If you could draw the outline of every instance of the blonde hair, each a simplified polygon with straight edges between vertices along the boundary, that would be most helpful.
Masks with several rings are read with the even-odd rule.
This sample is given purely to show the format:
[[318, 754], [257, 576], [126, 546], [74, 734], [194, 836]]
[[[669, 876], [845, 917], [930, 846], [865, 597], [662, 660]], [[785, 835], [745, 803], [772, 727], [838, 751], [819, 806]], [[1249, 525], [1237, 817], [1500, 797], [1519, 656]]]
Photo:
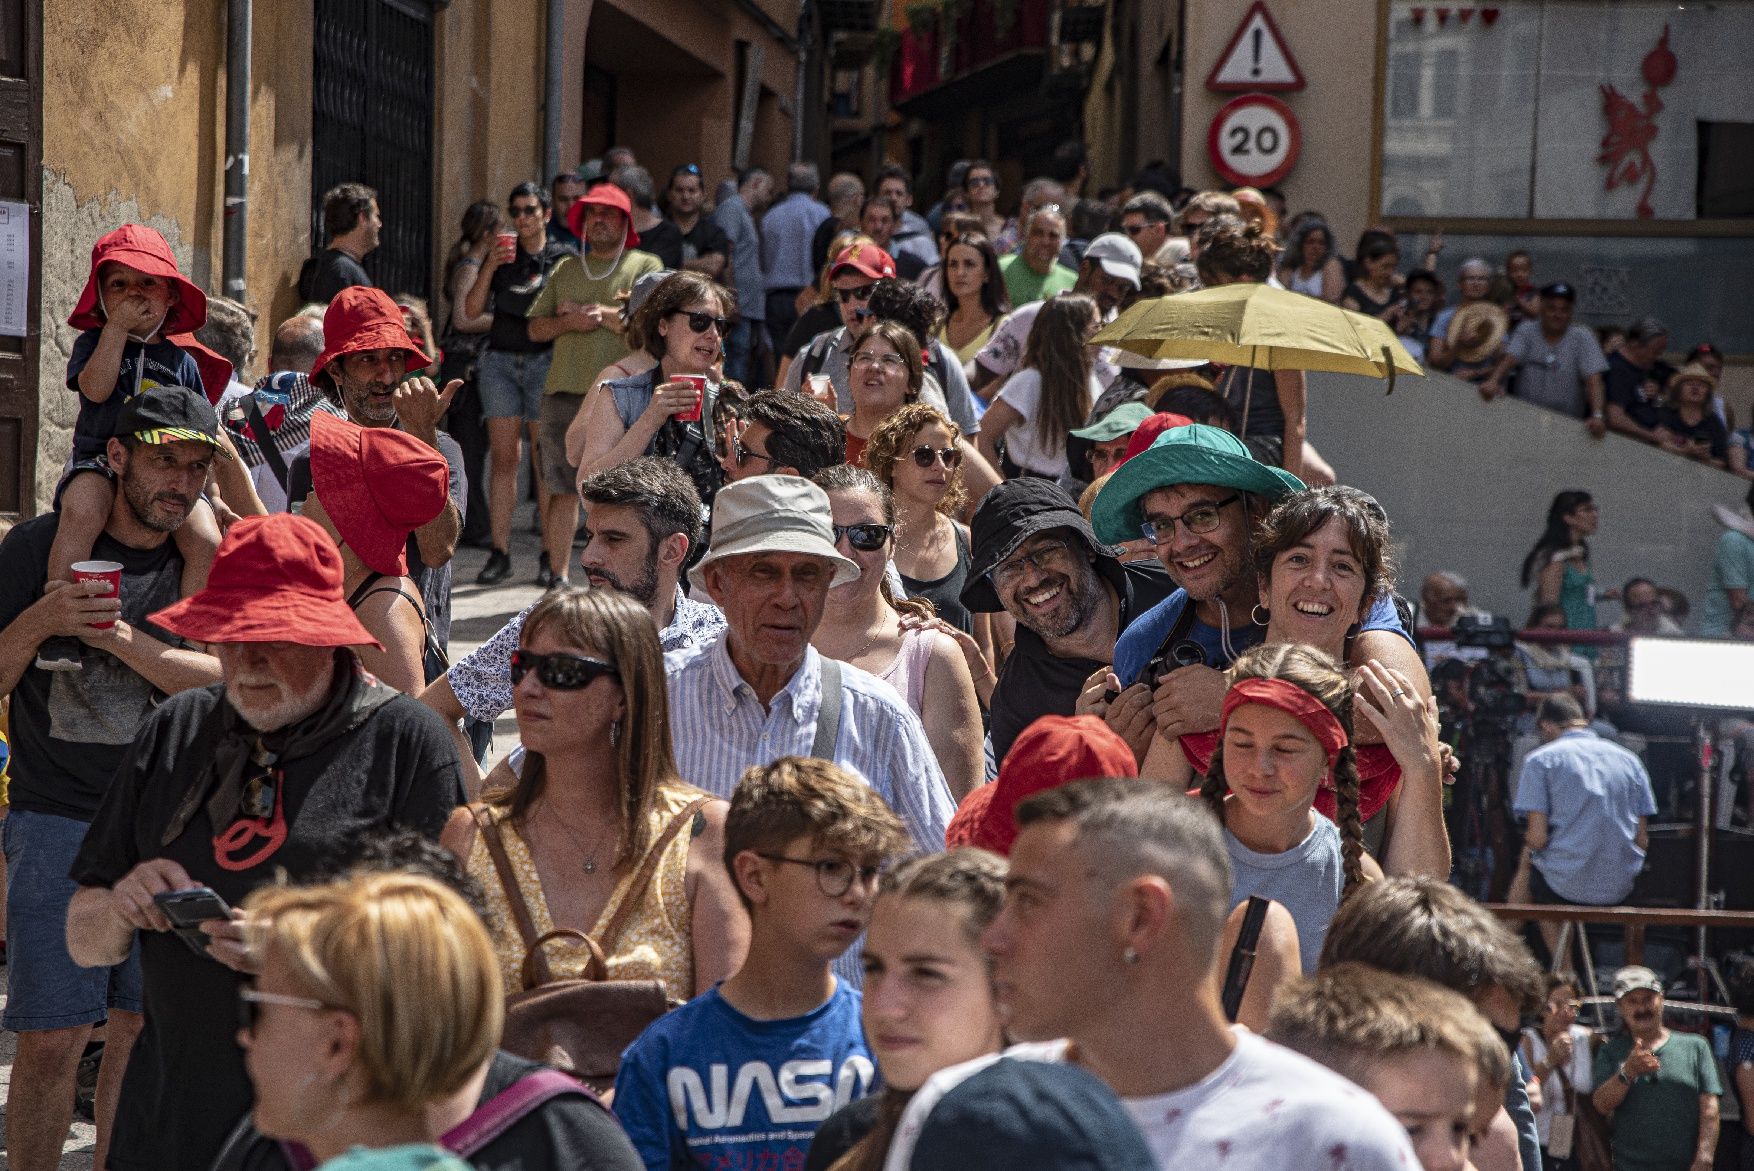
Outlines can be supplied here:
[[1483, 1075], [1481, 1056], [1482, 1037], [1490, 1034], [1501, 1052], [1503, 1048], [1475, 1006], [1459, 993], [1423, 979], [1393, 974], [1358, 963], [1341, 963], [1285, 985], [1274, 997], [1266, 1038], [1294, 1050], [1357, 1082], [1383, 1060], [1429, 1049], [1452, 1054]]
[[284, 962], [298, 991], [353, 1016], [360, 1024], [355, 1063], [365, 1082], [364, 1102], [412, 1111], [460, 1088], [493, 1055], [502, 1030], [504, 995], [496, 956], [484, 925], [460, 895], [433, 879], [406, 873], [375, 873], [315, 886], [265, 886], [252, 893], [243, 905], [251, 914], [251, 950], [258, 958], [272, 956]]

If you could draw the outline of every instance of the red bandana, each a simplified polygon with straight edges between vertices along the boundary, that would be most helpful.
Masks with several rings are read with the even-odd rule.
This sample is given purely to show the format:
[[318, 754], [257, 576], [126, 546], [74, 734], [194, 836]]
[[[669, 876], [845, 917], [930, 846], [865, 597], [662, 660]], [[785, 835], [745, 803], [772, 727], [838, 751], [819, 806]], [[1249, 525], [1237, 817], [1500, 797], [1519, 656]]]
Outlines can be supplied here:
[[1325, 751], [1331, 768], [1340, 751], [1348, 745], [1349, 740], [1339, 721], [1321, 701], [1293, 683], [1279, 679], [1248, 678], [1235, 683], [1226, 694], [1222, 706], [1218, 737], [1222, 740], [1230, 718], [1235, 708], [1247, 704], [1258, 704], [1274, 708], [1291, 715], [1304, 725]]

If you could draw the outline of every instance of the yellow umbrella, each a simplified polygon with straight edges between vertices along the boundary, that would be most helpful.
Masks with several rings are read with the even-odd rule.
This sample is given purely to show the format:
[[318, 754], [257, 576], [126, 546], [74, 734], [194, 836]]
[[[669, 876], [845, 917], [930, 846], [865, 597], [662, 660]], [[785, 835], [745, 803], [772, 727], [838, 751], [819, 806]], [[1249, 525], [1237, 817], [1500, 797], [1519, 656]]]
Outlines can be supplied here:
[[1396, 371], [1423, 376], [1423, 372], [1385, 322], [1315, 298], [1255, 282], [1238, 283], [1141, 301], [1095, 335], [1092, 343], [1116, 346], [1147, 358], [1198, 358], [1218, 363], [1268, 370], [1324, 371], [1386, 378], [1392, 394]]

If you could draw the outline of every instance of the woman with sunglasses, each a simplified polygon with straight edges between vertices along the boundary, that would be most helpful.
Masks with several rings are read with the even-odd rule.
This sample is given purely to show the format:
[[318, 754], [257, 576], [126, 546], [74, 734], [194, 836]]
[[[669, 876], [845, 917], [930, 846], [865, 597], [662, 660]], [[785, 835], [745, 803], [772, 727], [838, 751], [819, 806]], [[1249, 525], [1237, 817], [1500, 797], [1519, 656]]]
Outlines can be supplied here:
[[958, 359], [966, 365], [990, 339], [998, 323], [1011, 308], [997, 255], [988, 239], [979, 233], [959, 236], [946, 249], [942, 266], [945, 302], [950, 312], [936, 334], [938, 340], [956, 353]]
[[925, 375], [920, 344], [909, 329], [899, 322], [880, 319], [872, 321], [849, 355], [849, 386], [854, 410], [846, 419], [846, 456], [848, 464], [861, 464], [871, 435], [896, 410], [919, 399]]
[[238, 1043], [256, 1096], [250, 1118], [261, 1135], [303, 1148], [314, 1165], [336, 1171], [464, 1171], [468, 1166], [435, 1144], [428, 1126], [427, 1107], [460, 1091], [495, 1053], [504, 1010], [492, 947], [481, 921], [462, 897], [430, 877], [382, 872], [317, 886], [263, 885], [247, 899], [249, 949], [258, 965], [253, 981], [239, 989]]
[[724, 476], [715, 456], [712, 430], [725, 335], [734, 298], [730, 292], [699, 272], [677, 271], [657, 285], [633, 319], [655, 366], [644, 373], [600, 384], [592, 390], [583, 409], [587, 416], [579, 477], [586, 477], [645, 455], [673, 458], [692, 479], [703, 501], [710, 503]]
[[859, 565], [860, 577], [832, 589], [811, 644], [824, 656], [854, 665], [888, 682], [920, 718], [954, 798], [958, 801], [984, 779], [981, 711], [970, 669], [955, 639], [932, 626], [902, 624], [904, 612], [914, 619], [931, 618], [930, 604], [920, 599], [897, 600], [887, 579], [895, 521], [894, 501], [880, 480], [867, 469], [844, 463], [821, 471], [813, 480], [828, 493], [838, 551]]
[[962, 473], [961, 434], [955, 424], [927, 403], [912, 403], [894, 412], [873, 434], [865, 452], [865, 465], [892, 493], [896, 518], [891, 556], [909, 597], [928, 601], [947, 630], [954, 630], [983, 705], [988, 705], [995, 682], [995, 623], [1010, 624], [1008, 615], [972, 614], [960, 599], [971, 562], [971, 537], [966, 525], [955, 519], [966, 503], [968, 494]]
[[1007, 221], [996, 209], [1000, 190], [995, 170], [986, 159], [973, 161], [969, 166], [964, 183], [964, 191], [968, 204], [968, 212], [980, 221], [982, 231], [990, 241], [998, 241], [1008, 228], [1015, 234], [1015, 221]]
[[[658, 979], [672, 999], [687, 1000], [738, 968], [749, 940], [747, 922], [722, 861], [724, 820], [728, 805], [681, 781], [674, 766], [664, 667], [649, 611], [619, 591], [554, 589], [528, 613], [512, 663], [513, 699], [525, 758], [516, 781], [453, 815], [440, 840], [464, 861], [486, 893], [491, 935], [507, 995], [520, 991], [526, 944], [513, 906], [526, 910], [537, 935], [566, 928], [589, 934], [604, 951], [610, 979]], [[579, 976], [591, 965], [586, 949], [550, 946], [547, 957], [556, 978]], [[658, 867], [642, 893], [623, 889], [667, 830], [680, 820], [683, 827], [664, 844]], [[493, 826], [516, 878], [517, 890], [507, 890], [478, 818]], [[619, 900], [631, 892], [640, 902], [625, 913]], [[619, 918], [622, 924], [614, 938], [604, 938], [605, 927]]]
[[[1087, 342], [1101, 324], [1095, 301], [1082, 294], [1065, 294], [1044, 301], [1027, 339], [1021, 367], [1006, 381], [984, 417], [977, 444], [982, 455], [1010, 479], [1022, 474], [1056, 480], [1070, 475], [1065, 442], [1070, 431], [1083, 425], [1103, 388], [1093, 369], [1093, 354]], [[1006, 445], [1003, 458], [998, 450], [1001, 441]]]

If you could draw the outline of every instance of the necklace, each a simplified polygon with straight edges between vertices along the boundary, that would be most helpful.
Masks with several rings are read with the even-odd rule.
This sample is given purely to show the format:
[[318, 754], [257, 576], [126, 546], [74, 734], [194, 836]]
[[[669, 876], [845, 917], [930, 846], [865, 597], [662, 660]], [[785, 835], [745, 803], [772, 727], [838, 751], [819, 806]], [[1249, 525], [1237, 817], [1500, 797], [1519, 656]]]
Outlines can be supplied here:
[[584, 873], [588, 875], [594, 874], [598, 870], [597, 854], [613, 826], [599, 834], [588, 852], [579, 834], [563, 819], [551, 810], [549, 814], [553, 821], [560, 826], [578, 849], [579, 854], [585, 857], [582, 867]]
[[593, 270], [589, 250], [582, 256], [583, 263], [588, 279], [595, 281], [606, 279], [617, 267], [625, 249], [625, 241], [622, 242], [611, 259], [608, 266], [603, 272], [599, 273]]

